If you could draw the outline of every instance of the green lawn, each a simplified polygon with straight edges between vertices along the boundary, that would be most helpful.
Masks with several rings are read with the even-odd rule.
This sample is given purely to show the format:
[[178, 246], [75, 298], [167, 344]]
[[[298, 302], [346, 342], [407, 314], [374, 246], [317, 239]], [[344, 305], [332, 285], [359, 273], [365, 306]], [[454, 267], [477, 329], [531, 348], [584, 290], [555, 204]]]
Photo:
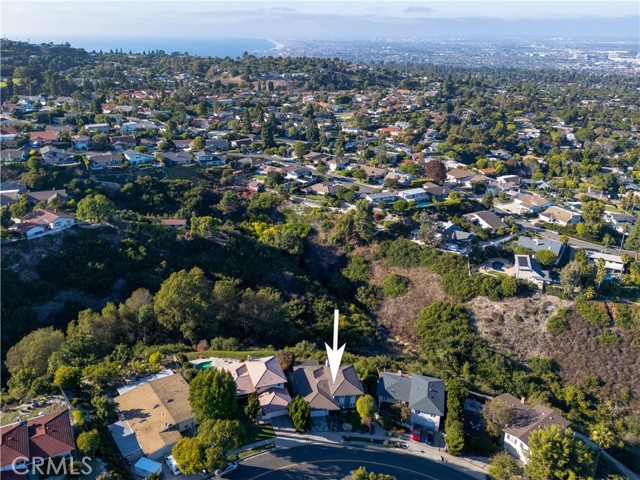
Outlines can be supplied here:
[[230, 461], [235, 461], [253, 455], [257, 453], [275, 448], [275, 443], [269, 443], [269, 444], [259, 447], [241, 452], [239, 454], [231, 456], [227, 459]]
[[250, 355], [255, 358], [275, 355], [275, 351], [271, 350], [238, 351], [230, 351], [208, 350], [210, 351], [196, 352], [190, 352], [186, 353], [187, 358], [191, 360], [211, 357], [222, 358], [229, 358], [241, 360], [245, 360], [248, 355]]
[[272, 425], [268, 424], [252, 424], [247, 427], [248, 433], [248, 440], [247, 444], [250, 444], [270, 439], [275, 437], [275, 433]]

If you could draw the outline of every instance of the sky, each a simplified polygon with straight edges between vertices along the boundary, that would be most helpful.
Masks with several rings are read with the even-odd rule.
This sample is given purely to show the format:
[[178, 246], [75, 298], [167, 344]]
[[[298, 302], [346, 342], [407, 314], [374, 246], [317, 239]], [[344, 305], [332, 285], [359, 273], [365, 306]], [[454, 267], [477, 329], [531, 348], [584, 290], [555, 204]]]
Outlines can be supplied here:
[[636, 35], [640, 13], [640, 1], [539, 0], [478, 1], [375, 1], [323, 1], [301, 0], [276, 2], [267, 0], [247, 1], [211, 0], [201, 1], [87, 0], [75, 1], [33, 0], [7, 1], [1, 1], [1, 32], [3, 37], [19, 40], [46, 41], [61, 41], [92, 37], [125, 37], [129, 38], [150, 36], [203, 38], [224, 37], [262, 37], [271, 38], [339, 36], [428, 36], [430, 31], [440, 34], [438, 28], [462, 34], [472, 26], [471, 31], [501, 32], [504, 24], [507, 32], [546, 29], [545, 22], [553, 21], [554, 31], [561, 32], [566, 21], [570, 31], [602, 30], [607, 32]]

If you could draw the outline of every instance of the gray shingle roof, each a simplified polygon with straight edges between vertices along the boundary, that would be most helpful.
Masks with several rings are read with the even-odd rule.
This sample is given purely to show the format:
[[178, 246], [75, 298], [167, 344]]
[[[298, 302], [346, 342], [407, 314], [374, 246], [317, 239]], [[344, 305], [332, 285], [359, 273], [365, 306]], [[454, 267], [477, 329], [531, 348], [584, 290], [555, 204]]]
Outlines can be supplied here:
[[386, 372], [382, 372], [379, 380], [377, 392], [379, 396], [389, 397], [399, 401], [405, 402], [411, 409], [434, 415], [444, 416], [445, 408], [445, 385], [444, 380], [420, 375], [406, 376]]

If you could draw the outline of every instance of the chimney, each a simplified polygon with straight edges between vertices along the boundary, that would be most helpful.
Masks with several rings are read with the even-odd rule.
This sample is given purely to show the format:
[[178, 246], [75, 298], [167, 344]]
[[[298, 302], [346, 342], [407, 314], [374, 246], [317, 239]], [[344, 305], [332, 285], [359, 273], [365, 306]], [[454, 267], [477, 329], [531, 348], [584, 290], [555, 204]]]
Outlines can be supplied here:
[[521, 404], [523, 404], [524, 406], [525, 402], [525, 398], [523, 395], [520, 399]]

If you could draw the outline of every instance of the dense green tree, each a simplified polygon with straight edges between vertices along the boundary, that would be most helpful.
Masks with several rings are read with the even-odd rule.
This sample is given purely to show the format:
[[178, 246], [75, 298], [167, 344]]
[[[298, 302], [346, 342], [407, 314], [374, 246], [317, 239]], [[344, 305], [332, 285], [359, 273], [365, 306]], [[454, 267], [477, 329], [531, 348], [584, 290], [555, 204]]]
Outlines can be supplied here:
[[376, 229], [372, 206], [367, 200], [361, 199], [356, 204], [356, 210], [354, 216], [354, 230], [364, 242], [368, 242], [372, 239]]
[[365, 394], [358, 398], [356, 402], [356, 409], [362, 421], [364, 421], [368, 419], [372, 419], [377, 411], [375, 401], [371, 395]]
[[203, 338], [211, 338], [212, 328], [211, 319], [213, 304], [213, 283], [205, 277], [204, 272], [197, 266], [188, 271], [184, 270], [172, 273], [170, 277], [163, 282], [159, 290], [154, 297], [154, 311], [160, 324], [171, 331], [179, 330], [185, 338], [193, 343]]
[[244, 410], [248, 418], [253, 421], [257, 419], [261, 411], [261, 408], [259, 400], [259, 396], [257, 392], [253, 392], [248, 398], [247, 405]]
[[206, 449], [205, 445], [197, 438], [192, 438], [186, 437], [179, 440], [174, 446], [171, 453], [179, 468], [182, 473], [187, 475], [200, 473], [204, 469], [207, 462]]
[[553, 266], [557, 262], [557, 258], [556, 254], [549, 250], [539, 250], [534, 255], [535, 259], [543, 266], [548, 268]]
[[200, 371], [190, 383], [189, 394], [189, 398], [190, 404], [194, 412], [195, 417], [198, 422], [203, 422], [208, 419], [210, 420], [229, 419], [235, 412], [237, 407], [236, 402], [236, 386], [235, 382], [229, 373], [225, 370], [211, 369], [210, 370]]
[[114, 203], [105, 196], [101, 194], [97, 194], [93, 195], [90, 195], [82, 199], [78, 204], [76, 215], [78, 219], [87, 222], [97, 224], [110, 221], [116, 213], [116, 208]]
[[76, 439], [76, 446], [81, 453], [90, 456], [96, 453], [100, 445], [100, 436], [97, 430], [95, 429], [89, 431], [81, 432]]
[[56, 370], [54, 375], [54, 379], [53, 384], [65, 390], [76, 390], [79, 386], [81, 379], [81, 372], [80, 368], [72, 366], [67, 366], [63, 365]]
[[409, 279], [401, 275], [395, 273], [391, 273], [383, 280], [382, 287], [383, 292], [387, 297], [391, 298], [395, 298], [404, 295], [410, 283]]
[[15, 374], [20, 370], [27, 369], [34, 373], [37, 377], [47, 372], [49, 357], [60, 348], [64, 340], [64, 334], [52, 327], [45, 327], [34, 331], [26, 335], [16, 344], [8, 350], [6, 357], [5, 364], [8, 370], [11, 374]]
[[116, 407], [114, 403], [109, 400], [105, 395], [97, 395], [92, 397], [91, 401], [92, 409], [91, 411], [93, 420], [98, 424], [104, 427], [112, 422]]
[[552, 425], [533, 431], [529, 437], [529, 444], [530, 452], [525, 472], [530, 480], [556, 480], [585, 479], [590, 478], [593, 469], [594, 459], [593, 453], [585, 443], [579, 439], [569, 430], [562, 430], [556, 425]]
[[437, 215], [424, 211], [420, 213], [419, 220], [419, 229], [417, 235], [417, 240], [421, 241], [428, 247], [436, 248], [441, 246], [443, 242], [443, 237], [441, 233], [441, 229], [438, 223]]
[[635, 223], [631, 229], [627, 237], [624, 245], [626, 249], [632, 250], [640, 253], [640, 217], [638, 217]]
[[513, 456], [506, 452], [500, 452], [492, 457], [490, 463], [488, 470], [489, 474], [497, 480], [519, 480], [524, 479], [524, 473], [522, 465]]
[[447, 417], [445, 424], [445, 440], [447, 448], [447, 452], [451, 455], [458, 456], [462, 454], [465, 447], [464, 428], [461, 420]]
[[236, 420], [223, 419], [215, 420], [207, 419], [201, 423], [198, 429], [198, 438], [208, 447], [213, 446], [221, 448], [224, 452], [228, 452], [241, 446], [246, 442], [246, 433], [245, 428], [240, 421]]
[[310, 413], [310, 407], [308, 402], [303, 398], [299, 396], [295, 396], [291, 401], [288, 406], [289, 415], [293, 421], [294, 427], [297, 432], [304, 432], [308, 431], [312, 424], [312, 419]]

